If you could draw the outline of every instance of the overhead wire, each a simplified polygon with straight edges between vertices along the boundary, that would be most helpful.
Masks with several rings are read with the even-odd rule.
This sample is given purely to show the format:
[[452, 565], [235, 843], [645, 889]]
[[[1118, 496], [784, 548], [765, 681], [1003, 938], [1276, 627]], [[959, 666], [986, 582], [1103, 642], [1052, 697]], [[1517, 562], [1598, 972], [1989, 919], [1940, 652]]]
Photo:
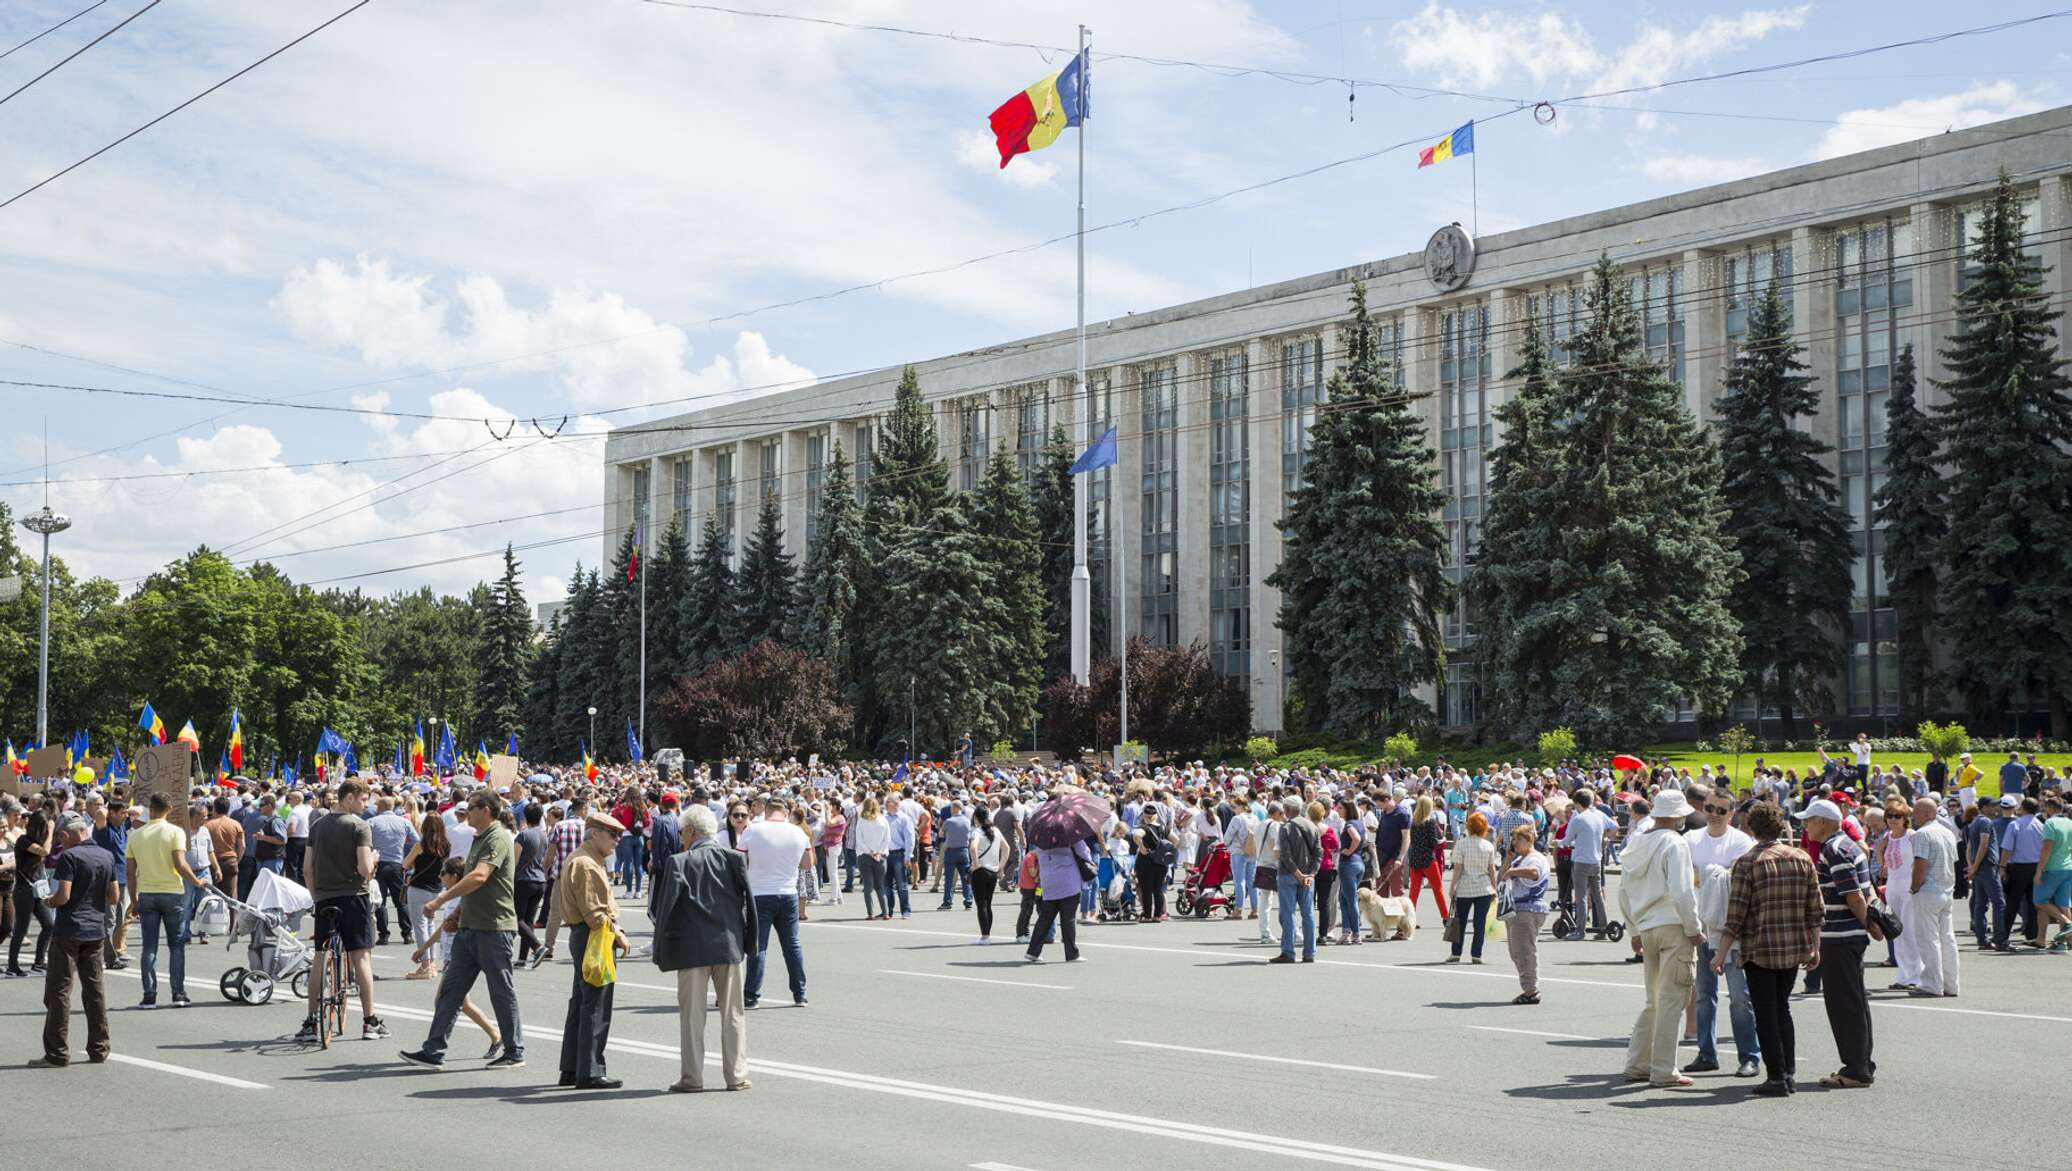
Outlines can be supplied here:
[[0, 96], [0, 105], [4, 105], [20, 94], [110, 37], [128, 24], [160, 4], [163, 0], [149, 0], [146, 4], [69, 54], [9, 92]]
[[95, 2], [7, 49], [0, 52], [0, 59], [4, 59], [18, 51], [35, 43], [99, 8], [105, 5], [110, 0], [95, 0]]

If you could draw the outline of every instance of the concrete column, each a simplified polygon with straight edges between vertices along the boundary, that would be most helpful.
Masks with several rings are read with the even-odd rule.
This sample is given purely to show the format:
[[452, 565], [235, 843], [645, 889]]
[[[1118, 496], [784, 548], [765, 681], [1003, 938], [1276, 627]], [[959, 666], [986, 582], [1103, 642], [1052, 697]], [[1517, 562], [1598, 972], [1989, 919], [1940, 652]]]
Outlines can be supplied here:
[[1924, 202], [1910, 206], [1908, 216], [1914, 241], [1913, 249], [1922, 259], [1904, 261], [1912, 278], [1913, 297], [1911, 307], [1899, 314], [1896, 323], [1914, 347], [1917, 404], [1924, 410], [1932, 403], [1940, 404], [1945, 397], [1932, 381], [1943, 374], [1939, 351], [1951, 332], [1958, 263], [1956, 216], [1951, 208]]
[[2067, 267], [2072, 265], [2072, 241], [2067, 240], [2067, 228], [2072, 226], [2072, 175], [2059, 174], [2042, 177], [2038, 186], [2040, 249], [2043, 265], [2042, 286], [2053, 312], [2059, 315], [2058, 338], [2060, 356], [2072, 352], [2072, 343], [2067, 340], [2064, 299], [2068, 285]]
[[[1529, 314], [1529, 296], [1524, 290], [1494, 289], [1487, 294], [1488, 322], [1487, 341], [1491, 363], [1486, 405], [1493, 426], [1492, 445], [1502, 440], [1501, 427], [1495, 425], [1495, 409], [1516, 392], [1517, 387], [1507, 376], [1519, 366], [1523, 349], [1523, 329]], [[1436, 451], [1439, 441], [1436, 429], [1427, 431], [1427, 439]]]
[[738, 441], [734, 446], [734, 534], [730, 552], [735, 566], [739, 568], [741, 555], [755, 526], [759, 499], [759, 439]]
[[812, 428], [805, 430], [791, 430], [784, 434], [780, 452], [781, 462], [780, 491], [783, 497], [780, 515], [784, 533], [784, 546], [796, 565], [803, 563], [808, 539], [807, 524], [808, 508], [805, 446], [808, 436], [821, 428]]
[[1727, 365], [1726, 353], [1724, 265], [1718, 256], [1701, 250], [1687, 250], [1682, 257], [1685, 400], [1694, 417], [1705, 424], [1715, 420], [1714, 405], [1721, 391], [1721, 380]]
[[1112, 467], [1111, 506], [1114, 522], [1111, 539], [1111, 590], [1114, 606], [1112, 622], [1118, 653], [1127, 640], [1140, 632], [1141, 596], [1144, 583], [1142, 562], [1142, 422], [1135, 368], [1118, 366], [1109, 369], [1117, 432], [1117, 463]]
[[[1811, 372], [1831, 388], [1837, 352], [1832, 278], [1794, 279], [1790, 294], [1793, 302], [1793, 330]], [[1832, 233], [1825, 230], [1801, 227], [1791, 232], [1793, 275], [1810, 274], [1831, 267]], [[1834, 394], [1822, 394], [1818, 411], [1808, 421], [1808, 432], [1828, 446], [1838, 446], [1840, 431]]]
[[603, 477], [603, 495], [604, 507], [600, 510], [604, 529], [601, 540], [600, 566], [608, 566], [616, 550], [616, 534], [622, 532], [630, 511], [625, 499], [630, 489], [630, 474], [624, 464], [606, 464]]
[[1209, 463], [1211, 446], [1209, 396], [1210, 353], [1183, 353], [1175, 359], [1177, 494], [1177, 610], [1175, 628], [1177, 645], [1186, 646], [1197, 640], [1207, 643], [1209, 634]]
[[671, 473], [674, 454], [654, 457], [649, 461], [649, 486], [648, 529], [645, 538], [646, 545], [642, 553], [643, 558], [648, 557], [658, 546], [669, 521], [671, 504]]
[[1280, 438], [1280, 373], [1277, 344], [1256, 339], [1246, 343], [1249, 514], [1251, 689], [1254, 728], [1270, 732], [1280, 731], [1279, 686], [1274, 656], [1282, 651], [1281, 633], [1276, 625], [1281, 595], [1265, 581], [1280, 562], [1281, 538], [1275, 523], [1281, 515]]
[[1442, 340], [1440, 334], [1441, 317], [1438, 308], [1413, 306], [1404, 310], [1402, 322], [1404, 337], [1402, 370], [1406, 389], [1414, 395], [1411, 406], [1435, 449], [1438, 445], [1440, 428], [1439, 363]]

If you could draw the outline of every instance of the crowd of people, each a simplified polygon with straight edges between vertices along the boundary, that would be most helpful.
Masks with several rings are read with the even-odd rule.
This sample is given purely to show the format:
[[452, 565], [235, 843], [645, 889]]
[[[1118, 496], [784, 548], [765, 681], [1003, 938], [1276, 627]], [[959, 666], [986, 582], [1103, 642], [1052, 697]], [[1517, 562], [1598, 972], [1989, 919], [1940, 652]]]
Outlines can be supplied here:
[[[370, 955], [392, 941], [412, 948], [412, 979], [438, 981], [428, 1035], [401, 1060], [442, 1068], [462, 1014], [485, 1033], [489, 1069], [527, 1063], [514, 972], [553, 959], [565, 930], [572, 979], [558, 1068], [564, 1086], [615, 1088], [606, 1066], [616, 962], [637, 954], [621, 924], [621, 898], [645, 903], [653, 935], [640, 953], [677, 979], [683, 1059], [675, 1091], [703, 1090], [706, 1013], [718, 1011], [724, 1087], [746, 1089], [744, 1015], [762, 1004], [773, 933], [793, 1005], [809, 1004], [799, 925], [816, 910], [856, 903], [868, 922], [911, 917], [916, 892], [940, 893], [937, 910], [973, 913], [978, 945], [1007, 933], [993, 911], [1003, 889], [1019, 894], [1012, 939], [1033, 964], [1057, 941], [1067, 962], [1082, 962], [1078, 930], [1101, 922], [1162, 923], [1177, 914], [1242, 921], [1243, 938], [1276, 947], [1270, 964], [1314, 963], [1317, 950], [1409, 936], [1426, 888], [1446, 929], [1447, 962], [1479, 964], [1498, 924], [1520, 985], [1514, 1004], [1539, 1005], [1538, 948], [1547, 939], [1624, 939], [1647, 989], [1623, 1067], [1626, 1077], [1668, 1087], [1722, 1067], [1713, 1035], [1724, 985], [1737, 1074], [1766, 1096], [1794, 1093], [1797, 1078], [1791, 999], [1800, 975], [1822, 998], [1842, 1064], [1823, 1085], [1865, 1087], [1876, 1079], [1866, 968], [1892, 966], [1892, 988], [1920, 998], [1959, 995], [1958, 926], [1982, 949], [2072, 949], [2072, 819], [2065, 816], [2065, 778], [2009, 758], [1991, 798], [1968, 754], [1955, 767], [1909, 773], [1830, 758], [1823, 773], [1801, 777], [1757, 763], [1751, 783], [1735, 786], [1722, 769], [1491, 766], [1288, 770], [1191, 765], [1110, 769], [733, 762], [684, 776], [643, 766], [541, 772], [505, 785], [372, 774], [312, 785], [254, 781], [195, 790], [181, 819], [162, 793], [133, 809], [122, 792], [55, 787], [23, 801], [0, 797], [0, 836], [13, 894], [4, 903], [9, 976], [44, 975], [47, 1022], [40, 1064], [66, 1065], [72, 984], [86, 1007], [89, 1061], [110, 1051], [103, 967], [127, 967], [129, 925], [139, 924], [142, 1008], [160, 1004], [159, 954], [168, 953], [168, 1004], [188, 1005], [185, 955], [211, 891], [243, 902], [265, 871], [308, 889], [317, 948], [342, 952], [368, 1040], [391, 1035], [375, 1008]], [[1031, 820], [1067, 792], [1101, 798], [1100, 815], [1069, 840], [1031, 841]], [[318, 996], [313, 985], [302, 1037], [316, 1037]], [[1678, 1066], [1678, 1041], [1696, 1035], [1695, 1059]], [[1607, 869], [1620, 873], [1615, 907], [1606, 898]], [[29, 970], [19, 965], [32, 926], [36, 937]]]

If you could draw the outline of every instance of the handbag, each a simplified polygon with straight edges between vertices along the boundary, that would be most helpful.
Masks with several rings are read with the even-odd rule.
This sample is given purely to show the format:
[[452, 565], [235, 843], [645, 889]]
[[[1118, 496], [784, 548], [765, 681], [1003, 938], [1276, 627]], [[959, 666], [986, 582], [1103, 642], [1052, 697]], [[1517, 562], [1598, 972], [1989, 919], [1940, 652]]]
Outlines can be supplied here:
[[1271, 892], [1277, 888], [1277, 868], [1273, 866], [1259, 866], [1255, 872], [1254, 879], [1255, 888]]
[[582, 961], [582, 977], [585, 983], [599, 988], [614, 984], [616, 977], [612, 926], [608, 924], [591, 932], [587, 943]]
[[31, 890], [35, 898], [42, 901], [48, 901], [55, 893], [55, 882], [46, 875], [31, 880]]
[[1450, 944], [1459, 943], [1462, 938], [1462, 917], [1457, 914], [1448, 918], [1446, 925], [1442, 934], [1443, 941]]
[[1903, 933], [1904, 927], [1900, 919], [1881, 898], [1874, 896], [1867, 901], [1867, 918], [1876, 923], [1887, 940], [1897, 940]]
[[1072, 854], [1077, 871], [1083, 882], [1091, 883], [1097, 878], [1098, 870], [1094, 862], [1089, 859], [1081, 857], [1076, 850]]

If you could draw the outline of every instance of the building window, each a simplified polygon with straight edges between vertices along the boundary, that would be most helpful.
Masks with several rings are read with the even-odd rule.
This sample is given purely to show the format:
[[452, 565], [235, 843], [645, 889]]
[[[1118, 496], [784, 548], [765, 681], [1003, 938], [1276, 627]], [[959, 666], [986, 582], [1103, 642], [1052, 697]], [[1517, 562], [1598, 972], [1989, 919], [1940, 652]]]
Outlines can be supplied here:
[[1404, 380], [1402, 374], [1403, 327], [1400, 316], [1389, 316], [1376, 319], [1376, 333], [1379, 355], [1388, 368], [1394, 381], [1400, 387]]
[[809, 543], [817, 533], [822, 501], [822, 491], [824, 486], [828, 435], [824, 432], [817, 432], [807, 436], [805, 442], [806, 480], [806, 531]]
[[990, 450], [990, 402], [985, 396], [965, 400], [957, 406], [959, 436], [958, 487], [965, 490], [975, 489], [982, 479]]
[[1049, 407], [1046, 385], [1038, 383], [1021, 388], [1011, 394], [1015, 425], [1015, 453], [1017, 465], [1025, 484], [1033, 484], [1041, 469], [1043, 451], [1048, 441]]
[[[1114, 469], [1112, 465], [1083, 474], [1088, 477], [1088, 565], [1092, 582], [1091, 595], [1096, 602], [1106, 601], [1112, 606], [1115, 595], [1111, 573], [1110, 525]], [[1112, 388], [1107, 376], [1090, 375], [1087, 381], [1086, 407], [1093, 435], [1103, 434], [1115, 421]], [[1114, 645], [1106, 648], [1095, 645], [1091, 649], [1094, 656], [1116, 651]], [[1120, 626], [1111, 621], [1108, 626], [1112, 642]]]
[[1586, 323], [1586, 303], [1584, 293], [1570, 284], [1549, 288], [1531, 299], [1531, 311], [1541, 322], [1549, 349], [1549, 359], [1555, 365], [1566, 365], [1573, 361], [1573, 339]]
[[1873, 523], [1871, 498], [1885, 479], [1887, 405], [1892, 367], [1907, 339], [1913, 301], [1914, 232], [1905, 218], [1889, 218], [1853, 225], [1834, 236], [1835, 357], [1839, 490], [1852, 527], [1852, 627], [1846, 685], [1849, 714], [1856, 716], [1897, 715], [1897, 673], [1894, 657], [1895, 618], [1886, 598], [1881, 597], [1883, 538]]
[[1320, 338], [1311, 337], [1287, 341], [1282, 348], [1282, 510], [1284, 515], [1293, 496], [1302, 483], [1311, 442], [1310, 429], [1316, 418], [1316, 408], [1324, 396], [1324, 360]]
[[643, 541], [650, 517], [652, 478], [650, 469], [646, 466], [639, 466], [632, 469], [631, 482], [633, 527]]
[[1209, 456], [1210, 524], [1209, 528], [1210, 660], [1220, 673], [1246, 678], [1250, 673], [1249, 449], [1247, 419], [1247, 370], [1245, 353], [1241, 350], [1208, 359], [1210, 433]]
[[1440, 725], [1451, 728], [1468, 728], [1477, 725], [1480, 717], [1480, 686], [1475, 667], [1468, 663], [1448, 662], [1441, 701]]
[[[1486, 306], [1464, 306], [1440, 314], [1439, 394], [1440, 410], [1440, 472], [1445, 501], [1441, 516], [1447, 535], [1446, 574], [1456, 585], [1478, 557], [1486, 476], [1486, 453], [1493, 440], [1489, 389], [1493, 360], [1487, 346], [1489, 312]], [[1448, 650], [1461, 650], [1472, 640], [1473, 628], [1463, 593], [1441, 622]]]
[[733, 561], [737, 528], [737, 488], [734, 450], [717, 453], [715, 468], [715, 489], [714, 506], [717, 512], [719, 533], [722, 548], [726, 550], [729, 562]]
[[855, 488], [859, 501], [864, 500], [866, 485], [872, 474], [875, 436], [873, 424], [867, 422], [854, 425], [852, 448]]
[[771, 440], [760, 443], [760, 459], [757, 508], [774, 500], [781, 500], [782, 490], [781, 461], [781, 440]]
[[693, 462], [690, 458], [680, 458], [672, 461], [672, 503], [674, 518], [679, 530], [689, 535], [691, 526], [690, 513], [692, 500]]
[[1155, 645], [1171, 646], [1177, 642], [1177, 540], [1178, 534], [1177, 391], [1174, 367], [1165, 365], [1139, 370], [1141, 477], [1140, 607], [1141, 615], [1140, 633]]
[[1746, 337], [1753, 310], [1774, 282], [1783, 294], [1788, 317], [1791, 304], [1792, 251], [1788, 242], [1754, 247], [1725, 258], [1723, 275], [1725, 318], [1725, 331], [1731, 357]]
[[1651, 269], [1629, 276], [1629, 293], [1632, 307], [1641, 325], [1644, 346], [1649, 356], [1663, 365], [1673, 382], [1680, 386], [1684, 378], [1684, 339], [1683, 268], [1679, 263]]

